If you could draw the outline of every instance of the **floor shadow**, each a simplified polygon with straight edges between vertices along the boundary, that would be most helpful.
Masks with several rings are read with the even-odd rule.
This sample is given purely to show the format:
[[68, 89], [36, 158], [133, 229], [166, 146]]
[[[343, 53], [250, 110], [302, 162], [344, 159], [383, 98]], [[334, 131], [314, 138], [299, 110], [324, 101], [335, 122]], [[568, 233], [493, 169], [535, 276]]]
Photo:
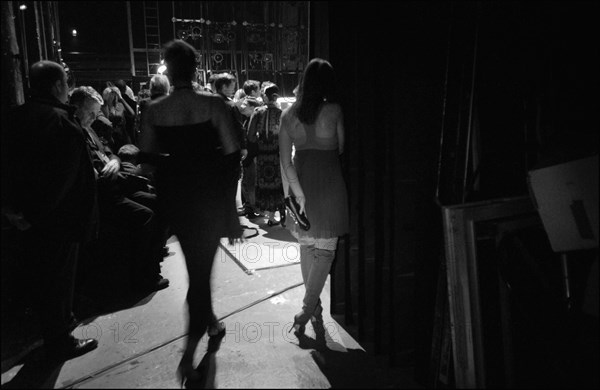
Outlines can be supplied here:
[[80, 296], [74, 306], [74, 310], [76, 317], [80, 319], [83, 325], [91, 323], [99, 316], [114, 313], [123, 310], [145, 305], [149, 303], [157, 292], [147, 292], [124, 289], [121, 293], [111, 297], [102, 299], [97, 297]]
[[376, 367], [365, 351], [360, 349], [348, 349], [334, 340], [325, 328], [315, 328], [315, 338], [310, 337], [305, 334], [297, 336], [299, 342], [298, 346], [303, 349], [311, 350], [311, 356], [321, 371], [325, 376], [329, 382], [332, 388], [377, 388], [376, 384], [378, 383]]
[[[11, 321], [3, 321], [2, 332], [2, 374], [25, 361], [34, 363], [33, 367], [37, 369], [35, 365], [38, 351], [43, 344], [38, 317], [27, 306], [18, 311], [14, 311], [8, 316], [2, 318], [11, 318]], [[150, 302], [157, 292], [123, 291], [118, 297], [110, 300], [104, 299], [94, 299], [78, 294], [74, 303], [74, 312], [79, 321], [78, 327], [92, 323], [97, 317], [146, 304]], [[77, 328], [73, 334], [80, 339], [83, 335], [77, 333]]]
[[278, 225], [273, 227], [268, 228], [267, 233], [261, 236], [262, 237], [275, 240], [287, 242], [298, 242], [292, 235], [289, 230]]
[[33, 311], [28, 307], [22, 307], [20, 308], [2, 312], [1, 348], [2, 364], [2, 374], [11, 369], [19, 360], [21, 360], [35, 349], [39, 347], [43, 344], [38, 318]]
[[1, 386], [1, 388], [11, 389], [32, 388], [54, 388], [58, 377], [65, 361], [48, 360], [45, 356], [44, 348], [37, 348], [16, 364], [24, 364], [18, 372], [11, 380]]
[[358, 349], [334, 350], [327, 348], [322, 348], [311, 352], [311, 356], [329, 382], [332, 388], [369, 388], [378, 387], [374, 384], [378, 383], [375, 369], [369, 359], [366, 352]]
[[215, 381], [217, 365], [216, 360], [216, 353], [220, 348], [223, 338], [224, 337], [210, 337], [208, 341], [207, 351], [196, 369], [199, 376], [198, 381], [187, 381], [185, 387], [189, 389], [193, 388], [196, 389], [215, 389]]

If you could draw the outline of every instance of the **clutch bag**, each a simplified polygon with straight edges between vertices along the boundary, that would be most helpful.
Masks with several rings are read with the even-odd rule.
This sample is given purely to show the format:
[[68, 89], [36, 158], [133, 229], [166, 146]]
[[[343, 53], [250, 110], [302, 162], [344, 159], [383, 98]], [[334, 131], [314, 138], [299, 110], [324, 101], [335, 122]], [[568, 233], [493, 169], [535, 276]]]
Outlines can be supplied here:
[[286, 207], [295, 223], [297, 223], [302, 229], [306, 231], [310, 229], [310, 223], [304, 212], [302, 214], [298, 211], [300, 210], [300, 206], [296, 200], [295, 196], [290, 196], [283, 199]]

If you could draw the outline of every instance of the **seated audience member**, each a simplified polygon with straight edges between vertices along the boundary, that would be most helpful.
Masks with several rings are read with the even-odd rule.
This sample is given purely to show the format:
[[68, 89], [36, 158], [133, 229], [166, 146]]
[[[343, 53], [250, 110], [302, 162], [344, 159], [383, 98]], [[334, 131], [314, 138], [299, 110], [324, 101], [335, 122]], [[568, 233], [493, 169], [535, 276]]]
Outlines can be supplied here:
[[[137, 97], [137, 101], [140, 102], [145, 99], [150, 99], [151, 95], [150, 90], [147, 88], [141, 88], [138, 93]], [[138, 104], [138, 112], [139, 110], [139, 102]]]
[[149, 102], [160, 98], [168, 95], [170, 90], [170, 83], [168, 77], [164, 75], [159, 74], [152, 77], [149, 84], [150, 97], [147, 99], [140, 100], [139, 109], [140, 123], [142, 122], [141, 118]]
[[126, 118], [125, 113], [126, 109], [121, 93], [117, 87], [114, 86], [105, 88], [102, 94], [103, 103], [101, 110], [96, 119], [91, 126], [103, 142], [103, 144], [114, 150], [118, 150], [122, 145], [133, 142], [126, 130]]
[[75, 116], [80, 122], [85, 132], [87, 143], [91, 156], [97, 179], [99, 212], [100, 212], [100, 229], [120, 228], [127, 232], [127, 237], [131, 246], [133, 258], [130, 268], [130, 280], [135, 287], [141, 290], [158, 290], [168, 287], [169, 281], [160, 276], [160, 263], [162, 259], [162, 253], [163, 239], [159, 224], [155, 215], [156, 195], [143, 191], [132, 191], [127, 188], [125, 177], [120, 174], [121, 166], [121, 161], [109, 148], [104, 146], [95, 133], [90, 124], [100, 111], [102, 99], [98, 93], [91, 87], [80, 87], [73, 90], [70, 103], [76, 107]]
[[121, 79], [117, 81], [116, 80], [115, 85], [119, 90], [122, 98], [122, 102], [126, 108], [125, 112], [126, 124], [126, 131], [129, 137], [134, 145], [137, 141], [137, 135], [135, 132], [135, 123], [137, 111], [137, 103], [134, 97], [133, 91], [131, 89], [124, 80]]
[[151, 193], [155, 191], [153, 184], [154, 180], [151, 174], [145, 173], [141, 170], [139, 157], [140, 155], [140, 151], [138, 147], [132, 144], [126, 144], [120, 148], [117, 154], [121, 162], [121, 172], [129, 175], [136, 176], [136, 180], [140, 182], [143, 185], [147, 186], [147, 191]]
[[138, 160], [138, 156], [140, 152], [139, 148], [132, 144], [126, 144], [120, 148], [117, 154], [121, 162], [120, 172], [127, 175], [127, 181], [131, 190], [128, 192], [145, 191], [154, 194], [156, 190], [152, 184], [153, 178], [147, 174], [143, 175]]
[[168, 77], [164, 75], [154, 75], [150, 81], [149, 87], [151, 96], [151, 100], [154, 100], [160, 97], [168, 95], [170, 88], [170, 83]]
[[121, 170], [127, 173], [138, 175], [140, 175], [140, 170], [139, 165], [137, 161], [137, 157], [140, 151], [135, 145], [131, 144], [126, 144], [120, 148], [117, 154], [121, 161]]
[[[121, 160], [121, 171], [135, 176], [137, 180], [147, 179], [147, 183], [142, 183], [149, 187], [149, 192], [155, 193], [154, 180], [153, 174], [150, 172], [143, 172], [139, 161], [140, 149], [134, 145], [128, 144], [120, 148], [117, 154]], [[169, 250], [166, 244], [167, 241], [170, 236], [168, 227], [164, 225], [164, 221], [160, 221], [160, 229], [163, 235], [163, 257], [169, 255]]]

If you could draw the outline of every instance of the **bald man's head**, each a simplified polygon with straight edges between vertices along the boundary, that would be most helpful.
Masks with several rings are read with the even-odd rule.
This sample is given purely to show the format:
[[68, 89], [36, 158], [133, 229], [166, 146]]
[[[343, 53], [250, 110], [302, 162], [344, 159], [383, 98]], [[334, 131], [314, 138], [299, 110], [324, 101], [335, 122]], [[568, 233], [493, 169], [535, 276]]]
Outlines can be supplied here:
[[68, 80], [67, 75], [63, 67], [59, 64], [55, 62], [44, 60], [36, 62], [32, 65], [29, 74], [30, 88], [41, 94], [54, 96], [63, 103], [68, 102]]

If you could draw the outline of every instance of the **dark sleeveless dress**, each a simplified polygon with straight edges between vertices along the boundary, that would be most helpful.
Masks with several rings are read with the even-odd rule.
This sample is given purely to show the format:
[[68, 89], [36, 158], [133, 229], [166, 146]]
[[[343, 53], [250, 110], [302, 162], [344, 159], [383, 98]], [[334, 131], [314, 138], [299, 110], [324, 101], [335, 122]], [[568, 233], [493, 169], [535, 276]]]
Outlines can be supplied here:
[[297, 237], [326, 238], [336, 238], [349, 232], [349, 225], [347, 191], [343, 177], [338, 149], [338, 143], [337, 134], [330, 138], [321, 138], [316, 136], [315, 131], [314, 125], [303, 125], [306, 138], [301, 140], [292, 138], [295, 148], [295, 153], [293, 163], [298, 175], [298, 179], [306, 199], [306, 213], [311, 225], [308, 231], [301, 230], [297, 224], [291, 223], [287, 225], [289, 230]]
[[172, 233], [176, 235], [183, 229], [188, 232], [192, 231], [199, 234], [198, 239], [202, 239], [201, 235], [209, 232], [224, 237], [236, 238], [242, 236], [235, 206], [235, 199], [238, 174], [224, 156], [218, 130], [208, 121], [195, 124], [179, 126], [156, 126], [156, 132], [162, 155], [157, 164], [156, 185], [159, 213], [169, 225]]

